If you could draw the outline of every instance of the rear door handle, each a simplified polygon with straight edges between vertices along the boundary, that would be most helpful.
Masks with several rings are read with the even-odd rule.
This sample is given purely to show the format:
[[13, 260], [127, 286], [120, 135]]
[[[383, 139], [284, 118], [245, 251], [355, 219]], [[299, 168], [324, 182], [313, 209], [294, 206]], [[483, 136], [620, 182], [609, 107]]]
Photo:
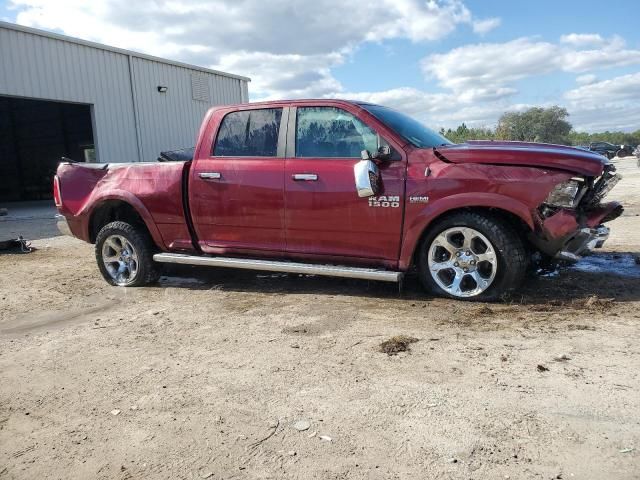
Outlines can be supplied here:
[[316, 174], [294, 174], [292, 177], [294, 181], [317, 181], [318, 179], [318, 175]]
[[217, 172], [201, 172], [200, 174], [199, 172], [199, 177], [205, 180], [208, 180], [221, 179], [221, 173]]

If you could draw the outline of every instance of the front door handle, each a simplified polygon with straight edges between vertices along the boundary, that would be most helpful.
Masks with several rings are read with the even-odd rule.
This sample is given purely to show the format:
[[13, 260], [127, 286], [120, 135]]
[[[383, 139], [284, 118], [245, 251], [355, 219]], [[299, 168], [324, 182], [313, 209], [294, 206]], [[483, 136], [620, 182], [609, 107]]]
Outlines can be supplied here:
[[318, 175], [316, 174], [294, 174], [292, 177], [294, 181], [317, 181], [318, 179]]
[[199, 172], [199, 177], [205, 180], [208, 180], [221, 179], [221, 174], [218, 172], [201, 172], [200, 174]]

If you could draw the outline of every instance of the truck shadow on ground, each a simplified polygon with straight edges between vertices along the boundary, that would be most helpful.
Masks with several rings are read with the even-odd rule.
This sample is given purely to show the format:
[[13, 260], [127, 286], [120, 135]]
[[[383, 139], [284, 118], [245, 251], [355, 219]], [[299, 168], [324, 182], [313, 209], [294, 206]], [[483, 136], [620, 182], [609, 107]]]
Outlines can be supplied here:
[[[382, 299], [404, 299], [412, 301], [428, 301], [437, 297], [423, 289], [416, 273], [406, 275], [401, 290], [397, 284], [362, 280], [307, 275], [174, 265], [167, 265], [157, 286], [203, 290], [217, 289], [224, 291], [281, 294], [311, 294], [331, 296], [351, 296]], [[614, 299], [618, 302], [628, 302], [640, 300], [640, 265], [635, 265], [622, 274], [615, 267], [615, 259], [610, 259], [614, 268], [589, 268], [581, 269], [564, 267], [548, 277], [531, 274], [518, 292], [502, 299], [498, 303], [529, 305], [551, 305], [561, 302], [571, 302], [593, 297]], [[607, 253], [598, 257], [596, 264], [607, 263]], [[632, 253], [614, 254], [621, 259], [634, 258]]]

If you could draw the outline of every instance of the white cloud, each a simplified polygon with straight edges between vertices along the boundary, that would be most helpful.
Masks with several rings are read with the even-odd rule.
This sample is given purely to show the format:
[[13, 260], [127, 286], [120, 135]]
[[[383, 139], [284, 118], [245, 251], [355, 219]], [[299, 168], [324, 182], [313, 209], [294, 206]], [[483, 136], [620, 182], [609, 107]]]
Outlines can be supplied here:
[[584, 34], [570, 33], [572, 34], [562, 35], [560, 39], [562, 43], [570, 44], [576, 46], [596, 46], [601, 45], [605, 42], [601, 35], [597, 34]]
[[501, 24], [501, 18], [489, 18], [488, 19], [478, 20], [474, 21], [472, 25], [473, 31], [478, 34], [483, 35], [496, 28]]
[[283, 54], [278, 55], [259, 52], [239, 52], [222, 55], [216, 67], [222, 70], [249, 75], [252, 79], [251, 89], [254, 96], [263, 100], [287, 98], [319, 97], [342, 89], [341, 84], [332, 76], [330, 68], [341, 64], [344, 59], [342, 55], [337, 53], [331, 54], [315, 55]]
[[436, 78], [441, 86], [457, 91], [480, 86], [500, 86], [509, 85], [523, 78], [545, 74], [555, 71], [574, 72], [578, 73], [598, 69], [640, 64], [640, 50], [624, 49], [624, 41], [619, 37], [615, 36], [605, 41], [599, 49], [585, 49], [540, 41], [525, 37], [502, 43], [488, 43], [468, 45], [454, 49], [446, 53], [430, 55], [422, 60], [422, 69], [426, 75]]
[[534, 42], [527, 38], [521, 38], [505, 43], [493, 43], [469, 45], [454, 49], [447, 53], [431, 55], [422, 60], [421, 65], [424, 73], [437, 79], [442, 86], [454, 90], [459, 91], [480, 85], [487, 86], [508, 84], [525, 77], [551, 71], [555, 68], [551, 63], [555, 52], [554, 45], [544, 42]]
[[414, 116], [433, 128], [448, 127], [456, 126], [463, 122], [470, 126], [493, 126], [500, 115], [506, 111], [521, 110], [529, 105], [514, 105], [509, 102], [510, 90], [499, 90], [495, 91], [485, 90], [470, 91], [468, 95], [463, 96], [452, 93], [430, 93], [414, 88], [402, 87], [384, 91], [374, 92], [342, 93], [328, 96], [335, 96], [385, 105], [397, 109]]
[[594, 74], [584, 74], [586, 75], [581, 75], [577, 77], [576, 78], [576, 82], [580, 85], [586, 85], [591, 84], [597, 81], [597, 76]]
[[585, 85], [569, 91], [565, 93], [565, 98], [571, 101], [583, 104], [590, 104], [596, 106], [606, 102], [621, 101], [632, 101], [636, 103], [640, 102], [640, 73], [636, 73], [615, 77], [615, 78]]
[[571, 120], [577, 130], [595, 131], [610, 130], [636, 130], [640, 128], [640, 72], [591, 83], [568, 91], [564, 95], [566, 106], [571, 113]]

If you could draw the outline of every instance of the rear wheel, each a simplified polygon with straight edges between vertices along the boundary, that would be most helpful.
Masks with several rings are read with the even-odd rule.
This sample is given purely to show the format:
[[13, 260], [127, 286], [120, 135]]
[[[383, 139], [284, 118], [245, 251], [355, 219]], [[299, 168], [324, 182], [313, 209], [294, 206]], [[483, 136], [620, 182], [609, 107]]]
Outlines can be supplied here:
[[444, 218], [431, 227], [420, 248], [418, 261], [421, 281], [426, 288], [442, 296], [464, 300], [491, 301], [502, 297], [519, 286], [523, 281], [528, 264], [526, 250], [521, 238], [503, 219], [494, 216], [469, 212], [460, 212]]
[[160, 275], [159, 267], [153, 260], [153, 255], [155, 248], [153, 242], [146, 231], [135, 227], [125, 222], [117, 221], [108, 224], [101, 229], [96, 238], [95, 251], [97, 263], [101, 273], [107, 282], [116, 286], [142, 286], [156, 281]]

